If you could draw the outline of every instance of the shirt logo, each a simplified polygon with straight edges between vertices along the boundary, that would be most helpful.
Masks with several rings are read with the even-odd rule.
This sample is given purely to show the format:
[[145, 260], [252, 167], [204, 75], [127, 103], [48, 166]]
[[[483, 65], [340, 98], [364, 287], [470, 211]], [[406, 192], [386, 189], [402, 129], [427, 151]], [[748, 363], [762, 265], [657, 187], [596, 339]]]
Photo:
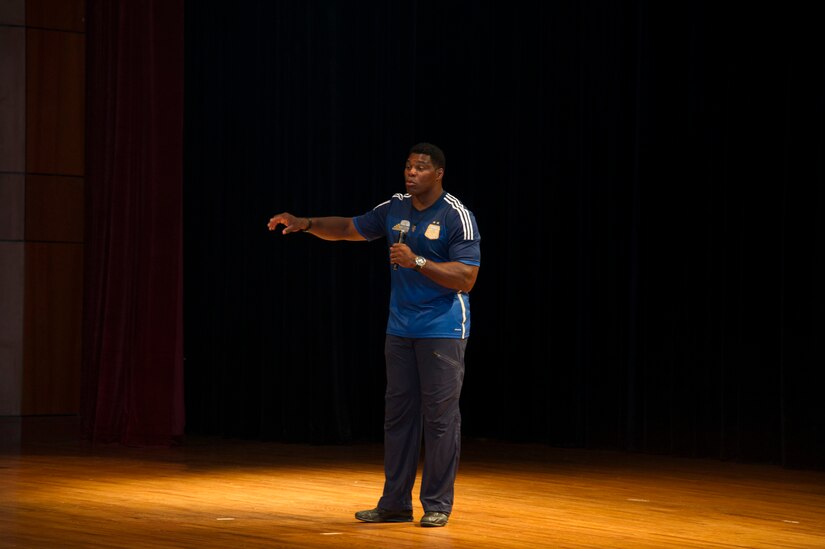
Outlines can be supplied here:
[[438, 222], [432, 222], [427, 228], [424, 234], [427, 239], [434, 240], [439, 239], [441, 226]]

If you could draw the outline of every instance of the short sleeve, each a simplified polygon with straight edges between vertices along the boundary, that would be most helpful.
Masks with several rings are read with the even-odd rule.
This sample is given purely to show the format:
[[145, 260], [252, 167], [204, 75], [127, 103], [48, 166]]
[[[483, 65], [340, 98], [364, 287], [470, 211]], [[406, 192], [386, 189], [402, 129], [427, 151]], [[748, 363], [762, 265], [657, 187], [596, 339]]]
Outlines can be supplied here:
[[453, 218], [449, 225], [450, 227], [449, 240], [449, 256], [451, 261], [456, 261], [470, 265], [476, 266], [480, 266], [480, 236], [474, 215], [468, 210], [464, 209], [460, 211], [453, 211]]
[[386, 226], [386, 218], [389, 210], [390, 202], [388, 201], [377, 206], [372, 210], [362, 215], [353, 218], [353, 223], [357, 231], [368, 241], [372, 241], [385, 236]]

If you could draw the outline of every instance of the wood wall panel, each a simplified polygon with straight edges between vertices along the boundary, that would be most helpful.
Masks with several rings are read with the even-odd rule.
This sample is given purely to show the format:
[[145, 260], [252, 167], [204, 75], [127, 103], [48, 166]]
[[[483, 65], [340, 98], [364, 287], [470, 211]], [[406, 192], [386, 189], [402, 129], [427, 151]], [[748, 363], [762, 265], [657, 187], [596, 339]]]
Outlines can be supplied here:
[[83, 190], [85, 131], [85, 0], [0, 0], [0, 415], [75, 415], [79, 413], [82, 286]]
[[0, 240], [11, 241], [21, 241], [24, 237], [25, 180], [23, 174], [6, 174], [0, 173]]
[[26, 172], [38, 174], [75, 175], [84, 175], [85, 49], [85, 36], [81, 34], [32, 29], [28, 29], [26, 42], [27, 56], [26, 77], [27, 83], [26, 106]]
[[23, 295], [24, 273], [24, 244], [20, 242], [0, 242], [0, 416], [20, 415], [21, 405], [23, 336]]
[[79, 414], [81, 341], [82, 283], [83, 249], [82, 244], [68, 243], [42, 243], [26, 242], [25, 247], [25, 281], [24, 322], [25, 338], [23, 350], [24, 370], [21, 408], [24, 415]]
[[20, 173], [25, 170], [25, 135], [26, 89], [26, 34], [24, 29], [0, 26], [0, 172], [13, 172]]
[[25, 237], [27, 241], [78, 242], [83, 241], [84, 203], [84, 179], [79, 177], [39, 176], [28, 175], [26, 179], [25, 218]]
[[25, 0], [0, 0], [0, 25], [12, 25], [21, 26], [25, 25]]
[[79, 32], [85, 32], [85, 0], [26, 0], [26, 25], [30, 27]]

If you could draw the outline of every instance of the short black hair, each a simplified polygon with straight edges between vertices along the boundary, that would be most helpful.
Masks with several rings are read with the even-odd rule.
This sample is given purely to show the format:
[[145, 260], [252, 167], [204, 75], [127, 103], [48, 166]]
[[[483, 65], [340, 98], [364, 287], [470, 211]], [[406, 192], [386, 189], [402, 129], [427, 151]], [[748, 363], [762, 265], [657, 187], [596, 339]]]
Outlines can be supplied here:
[[415, 145], [410, 149], [409, 154], [424, 154], [429, 155], [435, 167], [444, 169], [446, 164], [445, 156], [442, 150], [433, 144], [423, 142]]

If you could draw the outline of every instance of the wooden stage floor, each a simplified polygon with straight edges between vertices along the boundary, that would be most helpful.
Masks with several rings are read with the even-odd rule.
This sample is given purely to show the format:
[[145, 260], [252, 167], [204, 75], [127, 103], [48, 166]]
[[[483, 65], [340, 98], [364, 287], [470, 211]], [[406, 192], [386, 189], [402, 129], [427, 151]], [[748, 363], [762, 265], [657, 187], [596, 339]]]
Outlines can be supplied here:
[[[179, 448], [143, 449], [73, 442], [8, 445], [0, 453], [0, 547], [50, 548], [55, 547], [277, 547], [404, 548], [505, 547], [616, 548], [735, 547], [825, 548], [825, 472], [788, 470], [775, 466], [568, 449], [470, 440], [464, 442], [464, 454], [456, 487], [456, 506], [447, 528], [422, 528], [417, 524], [363, 524], [353, 519], [354, 511], [374, 506], [383, 485], [381, 445], [320, 446], [192, 438]], [[423, 513], [416, 500], [415, 520]]]

